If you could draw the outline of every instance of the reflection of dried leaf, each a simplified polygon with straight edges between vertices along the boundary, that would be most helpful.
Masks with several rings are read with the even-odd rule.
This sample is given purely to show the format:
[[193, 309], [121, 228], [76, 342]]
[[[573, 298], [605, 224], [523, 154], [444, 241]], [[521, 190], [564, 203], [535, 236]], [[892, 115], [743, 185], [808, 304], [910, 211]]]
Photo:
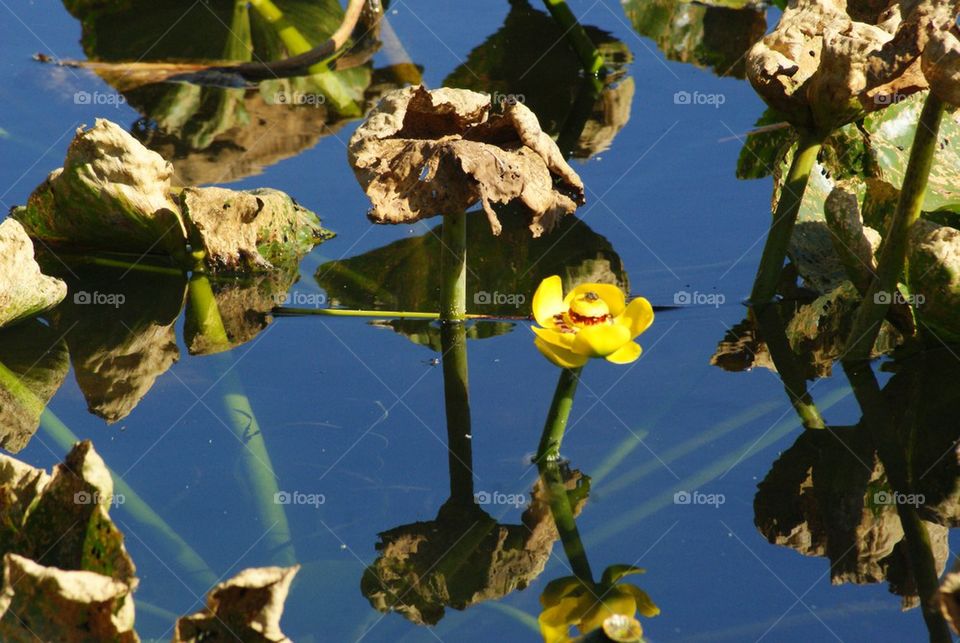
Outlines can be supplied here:
[[21, 224], [14, 220], [8, 219], [0, 223], [0, 327], [11, 324], [49, 309], [59, 303], [66, 295], [66, 285], [57, 279], [43, 275], [34, 257], [33, 245]]
[[47, 567], [15, 554], [9, 553], [4, 558], [3, 593], [0, 597], [0, 637], [7, 643], [32, 643], [38, 640], [66, 643], [89, 643], [107, 641], [115, 643], [137, 642], [139, 638], [133, 630], [134, 608], [130, 584], [91, 571], [66, 571], [53, 567]]
[[[69, 369], [69, 358], [67, 347], [59, 333], [49, 326], [37, 320], [33, 320], [0, 331], [0, 383], [0, 431], [0, 448], [14, 454], [25, 447], [37, 429], [44, 406], [53, 396], [62, 384]], [[5, 370], [16, 378], [16, 383], [6, 382]]]
[[23, 224], [30, 236], [49, 244], [140, 253], [149, 252], [177, 255], [184, 247], [186, 232], [177, 207], [170, 197], [172, 167], [157, 154], [148, 150], [115, 123], [98, 118], [94, 127], [87, 130], [80, 129], [69, 147], [63, 167], [54, 171], [31, 195], [26, 206], [14, 210], [13, 216]]
[[[535, 237], [553, 226], [561, 216], [572, 213], [583, 200], [583, 186], [578, 176], [566, 163], [553, 140], [541, 130], [534, 114], [520, 102], [506, 106], [503, 114], [491, 114], [491, 97], [470, 91], [445, 88], [431, 91], [417, 86], [389, 93], [352, 137], [349, 148], [350, 160], [358, 179], [373, 202], [370, 219], [378, 223], [406, 223], [441, 214], [460, 212], [481, 201], [495, 235], [502, 229], [491, 205], [520, 199], [532, 213], [531, 231]], [[553, 185], [556, 179], [563, 191]]]
[[938, 595], [939, 597], [941, 612], [955, 633], [960, 633], [960, 572], [956, 571], [952, 571], [944, 576], [940, 586]]
[[229, 344], [224, 346], [221, 338], [205, 336], [203, 325], [196, 323], [203, 315], [193, 309], [198, 305], [192, 298], [188, 299], [184, 325], [184, 340], [191, 355], [211, 354], [235, 347], [252, 340], [273, 321], [272, 311], [275, 307], [284, 303], [288, 291], [298, 278], [297, 271], [274, 270], [268, 273], [258, 274], [243, 280], [213, 280], [211, 284], [216, 304]]
[[298, 565], [289, 568], [273, 567], [246, 569], [230, 579], [214, 587], [207, 595], [207, 606], [203, 611], [178, 619], [173, 639], [173, 643], [197, 643], [216, 640], [240, 640], [251, 643], [284, 643], [290, 640], [281, 632], [279, 624], [291, 582], [299, 569]]
[[[533, 489], [530, 503], [521, 516], [522, 525], [499, 523], [472, 502], [465, 504], [449, 500], [440, 510], [435, 520], [403, 525], [382, 533], [377, 548], [380, 554], [376, 560], [365, 572], [361, 582], [361, 591], [379, 612], [396, 611], [415, 624], [436, 624], [443, 616], [447, 607], [462, 610], [479, 603], [502, 598], [511, 592], [524, 589], [541, 574], [559, 535], [549, 507], [548, 490], [539, 478]], [[587, 500], [590, 480], [578, 471], [564, 471], [564, 479], [574, 514], [579, 514]]]

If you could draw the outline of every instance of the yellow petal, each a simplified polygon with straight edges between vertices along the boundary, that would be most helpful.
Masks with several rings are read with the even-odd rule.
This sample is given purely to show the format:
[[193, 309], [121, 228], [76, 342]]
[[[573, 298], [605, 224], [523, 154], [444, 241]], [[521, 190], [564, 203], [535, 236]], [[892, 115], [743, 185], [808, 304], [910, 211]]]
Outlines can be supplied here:
[[557, 604], [564, 598], [583, 586], [582, 582], [575, 576], [567, 576], [550, 581], [545, 587], [541, 595], [540, 599], [542, 607], [551, 607]]
[[641, 356], [642, 348], [636, 342], [630, 341], [613, 353], [607, 356], [606, 359], [611, 362], [617, 364], [628, 364], [633, 362]]
[[534, 340], [536, 346], [544, 356], [557, 366], [564, 368], [575, 368], [584, 365], [589, 358], [584, 355], [580, 355], [559, 346], [549, 343], [538, 337]]
[[575, 337], [574, 333], [562, 333], [550, 328], [540, 328], [532, 325], [531, 329], [539, 338], [548, 343], [568, 350], [572, 350]]
[[652, 323], [654, 319], [654, 313], [651, 304], [645, 298], [640, 297], [633, 299], [620, 316], [615, 319], [615, 323], [624, 325], [630, 329], [630, 338], [633, 339], [646, 330]]
[[573, 614], [577, 607], [577, 599], [565, 599], [557, 605], [544, 610], [539, 616], [538, 620], [540, 631], [545, 643], [567, 643], [572, 640], [569, 636], [569, 628], [574, 623]]
[[631, 594], [636, 602], [636, 606], [641, 615], [648, 618], [656, 616], [660, 614], [660, 610], [645, 592], [636, 586], [625, 583], [618, 586], [618, 589]]
[[558, 276], [554, 275], [543, 280], [535, 291], [532, 302], [532, 311], [537, 322], [543, 327], [552, 327], [554, 315], [567, 311], [567, 307], [564, 303], [562, 289], [562, 279]]
[[583, 327], [575, 334], [572, 349], [575, 353], [596, 357], [605, 357], [615, 352], [631, 340], [628, 327], [621, 325], [598, 324], [600, 325]]
[[567, 294], [563, 301], [564, 309], [569, 308], [571, 302], [578, 297], [589, 292], [594, 292], [606, 303], [609, 309], [609, 313], [614, 317], [620, 315], [625, 310], [625, 298], [622, 290], [617, 286], [610, 284], [592, 284], [588, 283], [579, 285]]

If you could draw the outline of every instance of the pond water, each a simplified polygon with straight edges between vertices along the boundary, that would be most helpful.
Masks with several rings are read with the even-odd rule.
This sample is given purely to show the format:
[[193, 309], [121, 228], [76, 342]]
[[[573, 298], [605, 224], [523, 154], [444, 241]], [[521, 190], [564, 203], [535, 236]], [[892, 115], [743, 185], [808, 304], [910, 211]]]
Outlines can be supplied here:
[[[831, 541], [834, 576], [821, 535], [811, 536], [790, 494], [825, 447], [806, 434], [772, 368], [732, 372], [710, 365], [718, 344], [741, 320], [769, 222], [771, 181], [734, 177], [743, 139], [765, 108], [739, 70], [736, 40], [776, 23], [776, 10], [733, 16], [690, 4], [572, 0], [571, 7], [623, 62], [605, 115], [606, 132], [580, 138], [571, 164], [586, 184], [586, 202], [572, 222], [532, 243], [515, 224], [495, 241], [481, 216], [470, 215], [470, 291], [490, 294], [467, 302], [471, 312], [527, 316], [535, 284], [552, 273], [604, 275], [659, 307], [652, 327], [640, 337], [643, 357], [631, 365], [587, 364], [562, 450], [570, 468], [590, 478], [589, 496], [576, 521], [593, 570], [630, 563], [648, 570], [636, 580], [663, 612], [642, 622], [649, 641], [915, 641], [928, 637], [919, 608], [904, 610], [886, 582], [897, 562], [877, 564], [869, 550], [897, 542], [897, 535], [855, 532], [849, 543], [862, 565]], [[397, 548], [456, 543], [466, 533], [461, 519], [437, 515], [451, 491], [437, 330], [424, 323], [316, 316], [279, 316], [229, 353], [193, 356], [180, 312], [183, 280], [100, 268], [94, 277], [135, 304], [112, 310], [80, 308], [69, 295], [50, 337], [65, 339], [73, 364], [52, 397], [40, 428], [15, 457], [47, 470], [62, 460], [70, 442], [51, 425], [53, 415], [80, 439], [90, 439], [106, 462], [204, 563], [208, 571], [190, 568], [182, 551], [127, 503], [111, 510], [138, 570], [137, 629], [143, 640], [169, 640], [175, 617], [198, 610], [213, 581], [259, 565], [301, 563], [283, 614], [283, 631], [294, 641], [538, 641], [539, 595], [550, 580], [571, 574], [562, 547], [555, 543], [540, 574], [475, 555], [445, 574], [470, 587], [418, 590], [418, 617], [376, 610], [365, 570], [377, 561], [384, 531]], [[163, 13], [91, 26], [82, 39], [82, 22], [55, 3], [3, 3], [0, 85], [0, 198], [5, 209], [21, 203], [63, 158], [76, 127], [106, 117], [148, 141], [195, 182], [244, 189], [267, 186], [287, 192], [337, 234], [303, 259], [289, 305], [424, 310], [436, 305], [437, 219], [409, 225], [373, 226], [364, 216], [370, 204], [347, 162], [346, 144], [361, 119], [344, 119], [329, 130], [302, 105], [271, 106], [242, 123], [217, 122], [208, 109], [180, 115], [167, 103], [161, 120], [176, 121], [180, 139], [156, 125], [161, 90], [134, 90], [122, 102], [112, 86], [89, 71], [34, 62], [35, 51], [64, 59], [138, 59], [152, 30], [173, 29], [144, 60], [161, 60], [204, 39]], [[422, 1], [389, 6], [383, 48], [373, 56], [374, 82], [397, 84], [399, 74], [382, 72], [405, 57], [419, 67], [428, 88], [447, 84], [522, 96], [553, 135], [568, 127], [580, 86], [575, 59], [538, 3]], [[469, 347], [473, 487], [513, 549], [530, 536], [520, 522], [538, 475], [531, 463], [558, 373], [536, 350], [527, 320], [474, 323]], [[149, 329], [176, 337], [176, 355], [150, 376], [105, 393], [83, 358]], [[862, 415], [842, 371], [809, 384], [822, 413], [834, 427], [856, 425]], [[295, 500], [264, 511], [257, 468], [267, 485]], [[521, 575], [529, 586], [502, 595], [483, 581]], [[192, 4], [191, 29], [201, 31], [202, 13], [232, 9]], [[442, 610], [445, 590], [470, 606]], [[398, 562], [390, 573], [411, 572]]]

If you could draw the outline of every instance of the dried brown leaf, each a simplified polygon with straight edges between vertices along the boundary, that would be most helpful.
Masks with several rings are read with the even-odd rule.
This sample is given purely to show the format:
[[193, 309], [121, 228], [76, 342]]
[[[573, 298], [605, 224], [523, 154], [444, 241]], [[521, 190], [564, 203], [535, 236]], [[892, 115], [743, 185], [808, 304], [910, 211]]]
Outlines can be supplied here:
[[357, 178], [374, 204], [368, 216], [376, 223], [409, 223], [433, 216], [463, 211], [480, 201], [495, 235], [502, 229], [492, 205], [519, 200], [533, 213], [530, 228], [534, 237], [551, 228], [561, 216], [574, 212], [584, 199], [583, 183], [565, 160], [553, 140], [541, 130], [535, 115], [521, 103], [505, 105], [503, 113], [491, 113], [490, 96], [466, 90], [445, 88], [431, 91], [413, 86], [387, 94], [350, 141], [349, 157]]

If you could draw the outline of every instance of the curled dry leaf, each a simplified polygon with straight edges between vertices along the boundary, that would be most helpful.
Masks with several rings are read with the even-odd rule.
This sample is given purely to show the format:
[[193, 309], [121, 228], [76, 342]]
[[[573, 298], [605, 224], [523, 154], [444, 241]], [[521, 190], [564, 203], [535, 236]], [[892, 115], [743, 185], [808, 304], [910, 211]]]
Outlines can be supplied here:
[[390, 92], [351, 138], [348, 155], [356, 176], [374, 205], [368, 216], [374, 223], [409, 223], [437, 215], [463, 211], [480, 201], [495, 235], [502, 229], [492, 204], [520, 200], [532, 213], [530, 229], [535, 238], [552, 227], [561, 216], [574, 212], [584, 201], [583, 182], [566, 162], [553, 140], [542, 131], [535, 115], [522, 103], [506, 104], [502, 113], [492, 113], [490, 96], [466, 90], [445, 88], [429, 91], [419, 86]]
[[117, 125], [100, 118], [92, 129], [79, 130], [67, 153], [64, 167], [54, 171], [31, 195], [26, 206], [13, 209], [13, 217], [22, 223], [30, 237], [46, 245], [89, 251], [127, 252], [168, 256], [186, 263], [187, 241], [205, 252], [207, 270], [250, 272], [263, 271], [296, 263], [311, 247], [332, 235], [322, 229], [318, 218], [281, 191], [263, 189], [241, 192], [217, 188], [184, 188], [175, 200], [172, 166]]
[[938, 595], [939, 599], [941, 612], [949, 624], [954, 633], [960, 633], [960, 572], [954, 570], [944, 576], [940, 586]]
[[960, 105], [960, 40], [957, 35], [956, 20], [958, 10], [956, 2], [936, 4], [934, 9], [930, 11], [929, 36], [921, 58], [922, 70], [930, 85], [931, 90], [942, 100], [954, 106]]
[[826, 132], [857, 119], [865, 113], [883, 108], [905, 95], [924, 89], [926, 84], [920, 71], [916, 38], [908, 38], [917, 30], [900, 33], [901, 16], [897, 7], [878, 16], [876, 25], [852, 20], [843, 0], [793, 0], [784, 12], [776, 29], [753, 46], [747, 56], [747, 74], [754, 88], [770, 106], [780, 111], [794, 125]]
[[55, 278], [43, 275], [35, 259], [33, 244], [22, 226], [16, 220], [8, 219], [0, 223], [0, 328], [40, 313], [55, 306], [63, 300], [67, 291], [65, 283]]
[[43, 566], [19, 555], [9, 553], [4, 556], [3, 589], [0, 597], [0, 639], [10, 643], [26, 643], [39, 640], [66, 643], [90, 643], [95, 642], [132, 643], [140, 640], [134, 631], [134, 606], [131, 594], [132, 588], [128, 583], [89, 571], [67, 571], [54, 567]]
[[281, 631], [279, 624], [290, 585], [300, 566], [296, 565], [291, 567], [271, 567], [246, 569], [230, 579], [214, 587], [207, 595], [207, 605], [205, 609], [192, 615], [180, 618], [176, 624], [173, 643], [197, 643], [210, 640], [240, 640], [251, 643], [282, 643], [291, 641]]
[[192, 229], [191, 241], [195, 249], [202, 248], [208, 258], [208, 267], [213, 271], [250, 272], [270, 270], [276, 267], [294, 265], [320, 240], [330, 235], [321, 228], [318, 216], [298, 205], [288, 194], [270, 188], [239, 192], [227, 189], [210, 187], [206, 188], [185, 188], [180, 195], [182, 210]]
[[68, 149], [63, 167], [53, 171], [30, 197], [26, 206], [14, 210], [13, 216], [22, 223], [31, 237], [52, 245], [142, 253], [146, 252], [174, 254], [183, 251], [186, 229], [176, 205], [170, 196], [172, 166], [155, 153], [147, 149], [119, 126], [104, 119], [97, 119], [94, 126], [87, 130], [80, 128]]

